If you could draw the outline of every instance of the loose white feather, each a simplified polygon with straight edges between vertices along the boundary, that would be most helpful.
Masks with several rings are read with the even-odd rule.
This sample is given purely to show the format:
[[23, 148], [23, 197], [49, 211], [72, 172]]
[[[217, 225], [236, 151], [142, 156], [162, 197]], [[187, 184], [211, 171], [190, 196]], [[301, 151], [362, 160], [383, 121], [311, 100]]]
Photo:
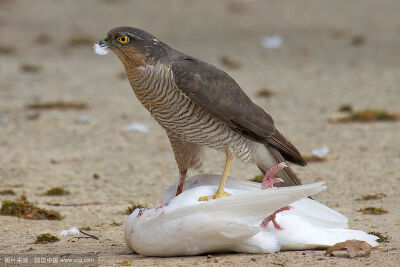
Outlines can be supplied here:
[[59, 236], [75, 235], [80, 233], [79, 229], [75, 227], [71, 227], [71, 228], [66, 230], [62, 230], [59, 234]]

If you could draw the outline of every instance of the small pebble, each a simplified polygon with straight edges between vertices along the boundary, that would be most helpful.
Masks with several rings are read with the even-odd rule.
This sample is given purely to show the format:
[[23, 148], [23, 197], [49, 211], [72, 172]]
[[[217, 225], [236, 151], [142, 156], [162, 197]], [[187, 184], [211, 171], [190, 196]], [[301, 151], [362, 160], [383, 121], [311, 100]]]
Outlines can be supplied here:
[[28, 120], [35, 120], [39, 118], [40, 114], [37, 110], [31, 109], [27, 109], [25, 112], [25, 118]]
[[88, 115], [83, 115], [79, 117], [74, 120], [75, 123], [78, 124], [89, 124], [91, 121], [91, 117]]

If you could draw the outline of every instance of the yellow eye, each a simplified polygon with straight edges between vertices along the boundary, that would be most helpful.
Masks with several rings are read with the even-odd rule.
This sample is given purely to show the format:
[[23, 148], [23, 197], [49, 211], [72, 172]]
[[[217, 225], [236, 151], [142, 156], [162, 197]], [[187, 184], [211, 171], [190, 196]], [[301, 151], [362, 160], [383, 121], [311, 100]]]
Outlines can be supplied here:
[[108, 41], [109, 38], [108, 35], [105, 35], [103, 39], [105, 40], [103, 41]]
[[117, 38], [117, 40], [118, 42], [122, 44], [127, 44], [129, 41], [129, 37], [124, 35], [120, 36]]

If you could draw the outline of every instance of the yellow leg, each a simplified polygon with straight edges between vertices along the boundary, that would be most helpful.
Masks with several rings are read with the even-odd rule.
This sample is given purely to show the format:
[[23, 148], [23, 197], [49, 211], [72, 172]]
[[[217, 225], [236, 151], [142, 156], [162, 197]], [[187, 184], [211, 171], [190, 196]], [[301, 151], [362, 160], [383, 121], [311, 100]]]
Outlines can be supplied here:
[[217, 191], [214, 195], [210, 196], [204, 196], [199, 198], [199, 201], [206, 201], [211, 198], [214, 199], [219, 198], [225, 196], [229, 196], [230, 194], [226, 192], [224, 192], [225, 183], [227, 179], [232, 163], [233, 159], [233, 157], [230, 153], [228, 149], [226, 149], [226, 160], [222, 177], [220, 184]]

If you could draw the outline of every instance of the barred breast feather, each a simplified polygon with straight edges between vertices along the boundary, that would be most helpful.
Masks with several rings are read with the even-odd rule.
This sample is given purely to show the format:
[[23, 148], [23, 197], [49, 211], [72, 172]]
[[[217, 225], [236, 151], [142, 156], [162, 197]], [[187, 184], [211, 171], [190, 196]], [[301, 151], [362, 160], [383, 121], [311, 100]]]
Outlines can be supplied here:
[[131, 68], [127, 73], [132, 87], [137, 97], [156, 120], [169, 134], [184, 141], [190, 142], [223, 151], [225, 147], [229, 147], [231, 153], [236, 157], [246, 162], [252, 161], [251, 150], [251, 141], [232, 130], [225, 123], [209, 113], [201, 107], [192, 101], [176, 86], [171, 68], [163, 64], [156, 64], [143, 67]]

